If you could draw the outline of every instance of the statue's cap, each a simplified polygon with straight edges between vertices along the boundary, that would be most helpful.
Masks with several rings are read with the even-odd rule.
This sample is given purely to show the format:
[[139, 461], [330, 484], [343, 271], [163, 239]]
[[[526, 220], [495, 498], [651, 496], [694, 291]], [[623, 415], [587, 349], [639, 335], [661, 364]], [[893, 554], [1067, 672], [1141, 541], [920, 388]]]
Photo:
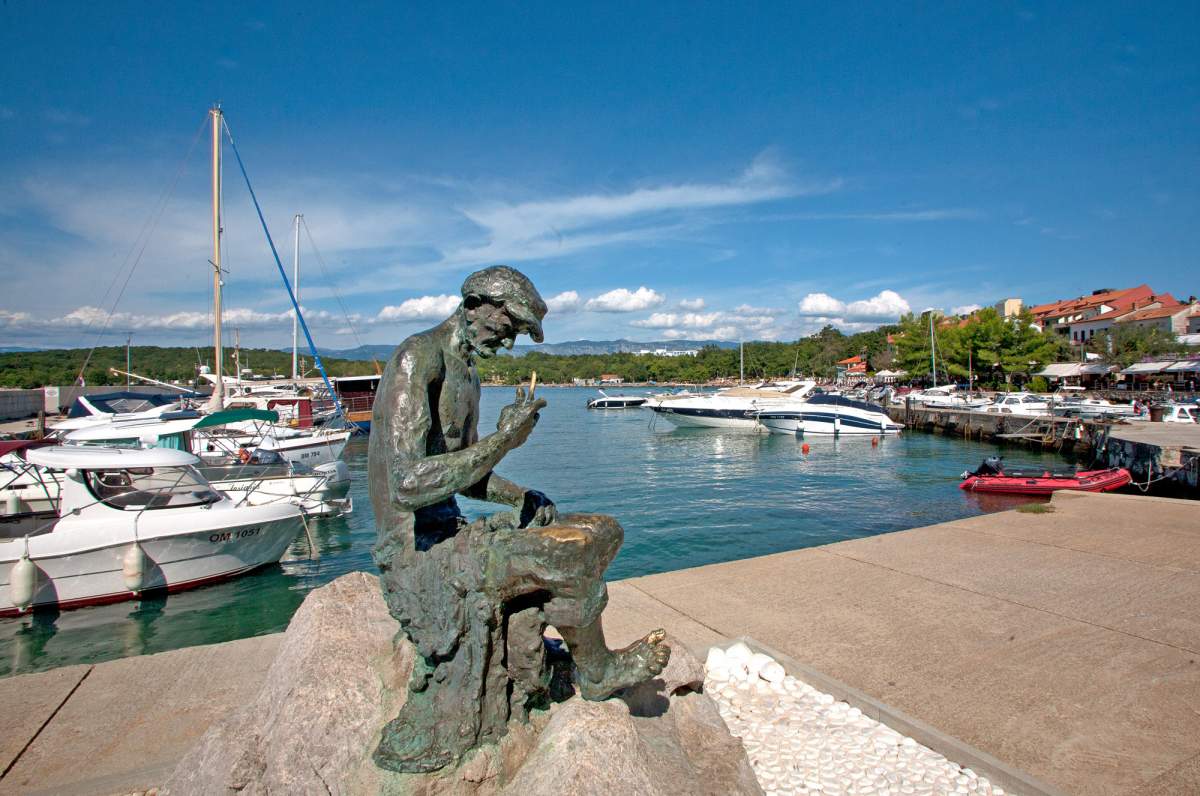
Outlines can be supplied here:
[[499, 265], [473, 272], [463, 283], [461, 292], [464, 300], [470, 297], [485, 298], [502, 305], [511, 317], [518, 322], [521, 331], [528, 334], [537, 344], [544, 341], [541, 322], [548, 310], [547, 305], [529, 279], [522, 273], [508, 266]]

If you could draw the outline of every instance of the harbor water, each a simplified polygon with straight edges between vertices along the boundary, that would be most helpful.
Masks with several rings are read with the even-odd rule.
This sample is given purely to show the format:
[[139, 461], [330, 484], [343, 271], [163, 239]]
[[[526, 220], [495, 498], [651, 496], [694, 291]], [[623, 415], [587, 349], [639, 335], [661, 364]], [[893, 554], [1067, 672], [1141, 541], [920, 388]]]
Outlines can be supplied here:
[[[547, 493], [564, 512], [599, 512], [614, 515], [625, 528], [625, 542], [607, 577], [618, 579], [745, 558], [933, 524], [1013, 506], [1012, 500], [968, 495], [956, 488], [959, 474], [999, 451], [995, 445], [914, 432], [884, 438], [874, 447], [870, 438], [795, 437], [699, 429], [677, 429], [648, 410], [587, 410], [584, 404], [596, 391], [579, 388], [539, 388], [549, 403], [528, 443], [504, 459], [497, 472], [521, 484]], [[229, 582], [166, 597], [0, 620], [0, 676], [231, 640], [282, 631], [308, 591], [350, 571], [374, 571], [371, 552], [376, 530], [366, 491], [366, 439], [354, 439], [344, 455], [353, 476], [354, 513], [311, 523], [320, 556], [312, 557], [303, 535], [292, 545], [283, 562]], [[480, 434], [493, 430], [501, 407], [512, 400], [512, 389], [484, 388]], [[1057, 457], [1011, 447], [1011, 462], [1054, 462]], [[483, 503], [461, 501], [469, 516], [503, 509]]]

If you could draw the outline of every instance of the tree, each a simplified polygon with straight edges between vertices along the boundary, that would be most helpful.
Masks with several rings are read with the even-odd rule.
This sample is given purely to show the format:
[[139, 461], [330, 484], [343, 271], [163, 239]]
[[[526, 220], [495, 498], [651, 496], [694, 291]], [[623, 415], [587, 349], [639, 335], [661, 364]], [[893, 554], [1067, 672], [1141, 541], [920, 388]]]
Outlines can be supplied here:
[[1126, 324], [1119, 324], [1098, 333], [1088, 341], [1087, 346], [1093, 353], [1098, 353], [1107, 364], [1114, 365], [1122, 369], [1144, 359], [1185, 352], [1187, 347], [1179, 342], [1175, 336], [1157, 327], [1132, 327]]

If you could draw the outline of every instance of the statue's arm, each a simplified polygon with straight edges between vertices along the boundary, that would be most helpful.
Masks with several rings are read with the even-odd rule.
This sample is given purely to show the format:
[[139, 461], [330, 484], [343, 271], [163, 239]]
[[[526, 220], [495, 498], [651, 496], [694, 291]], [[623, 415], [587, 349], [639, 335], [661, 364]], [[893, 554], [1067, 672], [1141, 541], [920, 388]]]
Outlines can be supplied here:
[[433, 416], [429, 401], [429, 387], [439, 375], [423, 358], [406, 351], [398, 364], [398, 374], [390, 408], [394, 457], [389, 471], [392, 501], [400, 508], [410, 511], [440, 502], [456, 494], [469, 494], [473, 486], [484, 481], [507, 452], [521, 443], [528, 432], [509, 425], [461, 450], [432, 456], [427, 455], [428, 438], [433, 429]]

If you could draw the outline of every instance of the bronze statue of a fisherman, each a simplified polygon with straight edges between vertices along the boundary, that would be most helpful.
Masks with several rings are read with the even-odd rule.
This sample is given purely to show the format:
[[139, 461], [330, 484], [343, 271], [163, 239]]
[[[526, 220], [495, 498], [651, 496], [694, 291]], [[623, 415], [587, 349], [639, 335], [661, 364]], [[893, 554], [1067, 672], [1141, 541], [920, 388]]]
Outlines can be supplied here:
[[[529, 708], [545, 703], [549, 678], [541, 633], [547, 623], [559, 630], [573, 658], [580, 695], [595, 701], [657, 675], [671, 653], [658, 630], [620, 652], [607, 649], [600, 617], [608, 598], [602, 574], [623, 541], [621, 527], [607, 515], [557, 515], [556, 506], [543, 494], [508, 481], [492, 472], [503, 457], [526, 441], [546, 403], [518, 388], [515, 402], [502, 409], [495, 433], [478, 437], [480, 385], [473, 361], [510, 347], [521, 332], [541, 343], [546, 305], [528, 278], [510, 267], [498, 266], [471, 273], [462, 286], [462, 303], [446, 322], [405, 339], [390, 359], [375, 399], [369, 455], [370, 492], [379, 533], [375, 553], [387, 606], [418, 651], [407, 700], [396, 719], [386, 726], [374, 758], [379, 765], [400, 772], [432, 772], [460, 759], [466, 751], [504, 736], [510, 716], [524, 718]], [[470, 523], [459, 513], [456, 494], [514, 507], [510, 510]]]

